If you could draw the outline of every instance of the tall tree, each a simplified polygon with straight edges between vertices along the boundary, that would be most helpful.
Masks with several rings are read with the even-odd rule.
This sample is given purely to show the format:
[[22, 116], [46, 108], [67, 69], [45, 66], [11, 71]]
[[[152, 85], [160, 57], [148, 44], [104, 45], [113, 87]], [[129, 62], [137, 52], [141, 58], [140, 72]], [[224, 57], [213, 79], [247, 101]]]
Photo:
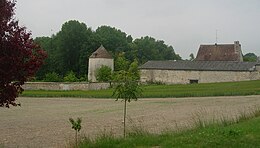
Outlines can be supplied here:
[[[79, 58], [80, 59], [82, 53], [83, 55], [84, 48], [88, 48], [87, 46], [89, 45], [91, 41], [92, 33], [91, 29], [89, 28], [83, 23], [78, 22], [78, 21], [73, 20], [67, 22], [62, 25], [62, 27], [61, 31], [57, 33], [55, 42], [57, 47], [56, 51], [57, 51], [56, 55], [56, 59], [59, 60], [59, 68], [60, 66], [59, 72], [64, 75], [66, 72], [71, 71], [71, 70], [79, 75], [80, 73], [80, 63]], [[86, 56], [85, 63], [87, 59], [87, 57]]]
[[48, 55], [49, 56], [45, 59], [44, 63], [36, 74], [36, 79], [44, 79], [45, 75], [52, 72], [55, 72], [55, 64], [57, 63], [55, 63], [53, 46], [53, 42], [51, 37], [38, 37], [34, 39], [35, 43], [39, 44], [45, 51]]
[[4, 0], [0, 0], [0, 61], [0, 106], [9, 107], [10, 104], [15, 106], [17, 105], [15, 101], [18, 96], [23, 90], [21, 86], [26, 81], [36, 73], [36, 72], [43, 63], [43, 61], [46, 56], [44, 52], [38, 45], [34, 43], [30, 33], [27, 32], [25, 27], [21, 27], [18, 25], [18, 21], [14, 19], [14, 14], [15, 1]]
[[113, 54], [115, 61], [115, 71], [123, 70], [127, 70], [130, 63], [137, 59], [139, 64], [142, 64], [149, 60], [179, 60], [182, 58], [177, 54], [175, 53], [173, 47], [165, 44], [163, 40], [157, 40], [153, 38], [148, 36], [133, 40], [131, 36], [120, 30], [114, 27], [106, 26], [101, 26], [96, 29], [96, 31], [92, 31], [90, 27], [89, 29], [86, 24], [74, 20], [63, 23], [61, 31], [51, 37], [39, 37], [34, 40], [41, 44], [46, 50], [49, 56], [45, 64], [42, 68], [37, 74], [37, 78], [42, 79], [46, 73], [55, 72], [63, 77], [68, 71], [73, 71], [76, 75], [81, 77], [87, 74], [88, 64], [88, 58], [102, 43], [112, 55]]
[[127, 35], [125, 32], [123, 32], [120, 30], [113, 27], [107, 26], [100, 26], [102, 27], [98, 27], [96, 31], [96, 35], [100, 38], [99, 39], [100, 44], [103, 44], [107, 49], [113, 53], [126, 51], [127, 50], [129, 49], [128, 44], [128, 42], [132, 43], [132, 37]]
[[179, 55], [175, 54], [173, 47], [165, 44], [164, 41], [160, 40], [155, 40], [154, 38], [146, 36], [147, 37], [142, 37], [139, 39], [135, 39], [134, 42], [135, 46], [134, 47], [136, 52], [134, 53], [137, 53], [137, 58], [139, 59], [140, 63], [144, 63], [149, 60], [180, 60], [181, 58]]

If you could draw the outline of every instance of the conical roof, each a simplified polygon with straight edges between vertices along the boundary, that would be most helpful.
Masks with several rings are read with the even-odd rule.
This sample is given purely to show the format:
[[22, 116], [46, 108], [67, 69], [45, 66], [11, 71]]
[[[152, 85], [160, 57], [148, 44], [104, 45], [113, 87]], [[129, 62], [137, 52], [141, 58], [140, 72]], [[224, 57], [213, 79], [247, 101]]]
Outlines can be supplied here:
[[94, 53], [91, 53], [93, 54], [89, 57], [92, 58], [107, 58], [112, 59], [112, 57], [109, 53], [103, 46], [102, 44]]

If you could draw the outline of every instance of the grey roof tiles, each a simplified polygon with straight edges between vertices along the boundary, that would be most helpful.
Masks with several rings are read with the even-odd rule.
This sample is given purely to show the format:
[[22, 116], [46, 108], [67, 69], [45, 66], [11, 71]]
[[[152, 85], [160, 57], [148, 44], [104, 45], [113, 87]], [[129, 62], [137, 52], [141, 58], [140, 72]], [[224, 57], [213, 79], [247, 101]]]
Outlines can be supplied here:
[[108, 51], [101, 45], [94, 53], [91, 53], [93, 54], [89, 57], [92, 58], [105, 58], [112, 59], [112, 57]]
[[245, 62], [225, 61], [175, 61], [169, 60], [171, 61], [149, 61], [138, 68], [143, 69], [151, 69], [170, 70], [188, 70], [207, 71], [251, 71], [255, 69], [255, 65], [259, 64], [260, 63], [252, 62]]

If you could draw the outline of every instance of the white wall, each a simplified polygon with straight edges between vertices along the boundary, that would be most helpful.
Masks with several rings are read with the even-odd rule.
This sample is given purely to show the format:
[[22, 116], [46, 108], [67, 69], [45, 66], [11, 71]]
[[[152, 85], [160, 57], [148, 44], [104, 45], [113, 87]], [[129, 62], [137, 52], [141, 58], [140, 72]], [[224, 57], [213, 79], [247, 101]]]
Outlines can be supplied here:
[[95, 82], [97, 81], [96, 78], [96, 70], [100, 68], [101, 68], [102, 65], [110, 67], [112, 70], [113, 72], [114, 68], [114, 61], [113, 59], [103, 58], [89, 58], [88, 76], [88, 80], [91, 82]]

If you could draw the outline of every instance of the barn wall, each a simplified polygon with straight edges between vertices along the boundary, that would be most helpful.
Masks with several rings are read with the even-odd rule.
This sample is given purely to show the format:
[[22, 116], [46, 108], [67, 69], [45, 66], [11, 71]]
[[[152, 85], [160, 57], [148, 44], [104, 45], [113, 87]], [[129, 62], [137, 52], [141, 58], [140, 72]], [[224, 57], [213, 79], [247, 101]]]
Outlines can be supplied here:
[[88, 76], [88, 80], [91, 82], [95, 82], [97, 81], [96, 78], [96, 70], [100, 68], [101, 68], [102, 65], [110, 67], [112, 70], [113, 72], [114, 68], [114, 61], [113, 59], [103, 58], [89, 58]]
[[244, 81], [249, 80], [260, 80], [260, 73], [259, 71], [249, 72], [250, 71], [246, 72], [224, 71], [195, 71], [175, 70], [146, 70], [142, 69], [141, 72], [141, 82], [159, 82], [167, 84], [186, 84], [190, 83], [190, 80], [198, 80], [198, 83], [204, 83], [223, 82]]
[[256, 70], [259, 71], [260, 71], [260, 64], [256, 65]]

